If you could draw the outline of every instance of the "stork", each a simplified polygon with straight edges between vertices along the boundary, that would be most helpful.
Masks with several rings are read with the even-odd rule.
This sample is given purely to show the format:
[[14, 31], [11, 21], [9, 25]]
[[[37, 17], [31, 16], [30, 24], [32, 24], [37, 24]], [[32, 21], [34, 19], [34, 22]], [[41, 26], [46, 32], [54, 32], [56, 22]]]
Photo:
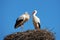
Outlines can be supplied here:
[[35, 27], [35, 30], [40, 30], [40, 19], [36, 16], [37, 12], [37, 10], [34, 10], [33, 15], [33, 23]]
[[26, 13], [25, 11], [25, 13], [18, 17], [15, 24], [14, 28], [22, 27], [26, 21], [27, 22], [29, 20], [30, 16], [27, 11]]

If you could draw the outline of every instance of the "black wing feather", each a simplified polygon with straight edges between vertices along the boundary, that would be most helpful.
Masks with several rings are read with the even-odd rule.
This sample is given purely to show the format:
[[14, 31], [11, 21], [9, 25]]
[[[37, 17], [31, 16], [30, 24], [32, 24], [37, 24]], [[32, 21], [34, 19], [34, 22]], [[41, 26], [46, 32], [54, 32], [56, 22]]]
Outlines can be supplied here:
[[15, 28], [17, 28], [17, 25], [23, 21], [23, 19], [18, 20], [20, 21], [16, 20]]
[[41, 26], [39, 22], [38, 23], [40, 29], [41, 27]]

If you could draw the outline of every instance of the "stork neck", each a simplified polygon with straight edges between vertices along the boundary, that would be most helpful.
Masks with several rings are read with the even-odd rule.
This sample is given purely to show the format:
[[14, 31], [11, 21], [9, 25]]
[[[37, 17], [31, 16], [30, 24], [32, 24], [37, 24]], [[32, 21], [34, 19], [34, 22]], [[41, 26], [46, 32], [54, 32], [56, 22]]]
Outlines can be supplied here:
[[36, 13], [34, 13], [33, 16], [36, 16]]

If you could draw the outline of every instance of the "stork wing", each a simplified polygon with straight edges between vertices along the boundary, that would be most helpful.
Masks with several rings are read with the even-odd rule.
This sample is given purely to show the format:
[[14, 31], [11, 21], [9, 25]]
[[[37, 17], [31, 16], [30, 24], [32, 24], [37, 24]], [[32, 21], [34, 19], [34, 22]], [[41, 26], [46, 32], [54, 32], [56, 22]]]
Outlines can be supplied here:
[[24, 19], [19, 19], [21, 20], [16, 20], [15, 26], [14, 27], [16, 28], [20, 26], [22, 25], [20, 25], [23, 20]]
[[38, 23], [39, 28], [42, 28], [39, 26], [41, 26], [39, 22]]

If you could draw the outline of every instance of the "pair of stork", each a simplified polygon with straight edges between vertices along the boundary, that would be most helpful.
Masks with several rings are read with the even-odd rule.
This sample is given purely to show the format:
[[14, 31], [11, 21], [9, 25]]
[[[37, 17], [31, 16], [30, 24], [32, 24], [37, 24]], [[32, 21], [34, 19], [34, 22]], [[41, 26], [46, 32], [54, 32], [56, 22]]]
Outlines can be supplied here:
[[[29, 16], [28, 12], [25, 12], [24, 14], [17, 18], [16, 22], [14, 27], [17, 28], [20, 26], [22, 27], [22, 25], [30, 19], [30, 14]], [[33, 20], [33, 24], [34, 24], [36, 30], [40, 30], [40, 19], [36, 16], [37, 12], [37, 10], [34, 10], [33, 13], [33, 17], [32, 15]]]

